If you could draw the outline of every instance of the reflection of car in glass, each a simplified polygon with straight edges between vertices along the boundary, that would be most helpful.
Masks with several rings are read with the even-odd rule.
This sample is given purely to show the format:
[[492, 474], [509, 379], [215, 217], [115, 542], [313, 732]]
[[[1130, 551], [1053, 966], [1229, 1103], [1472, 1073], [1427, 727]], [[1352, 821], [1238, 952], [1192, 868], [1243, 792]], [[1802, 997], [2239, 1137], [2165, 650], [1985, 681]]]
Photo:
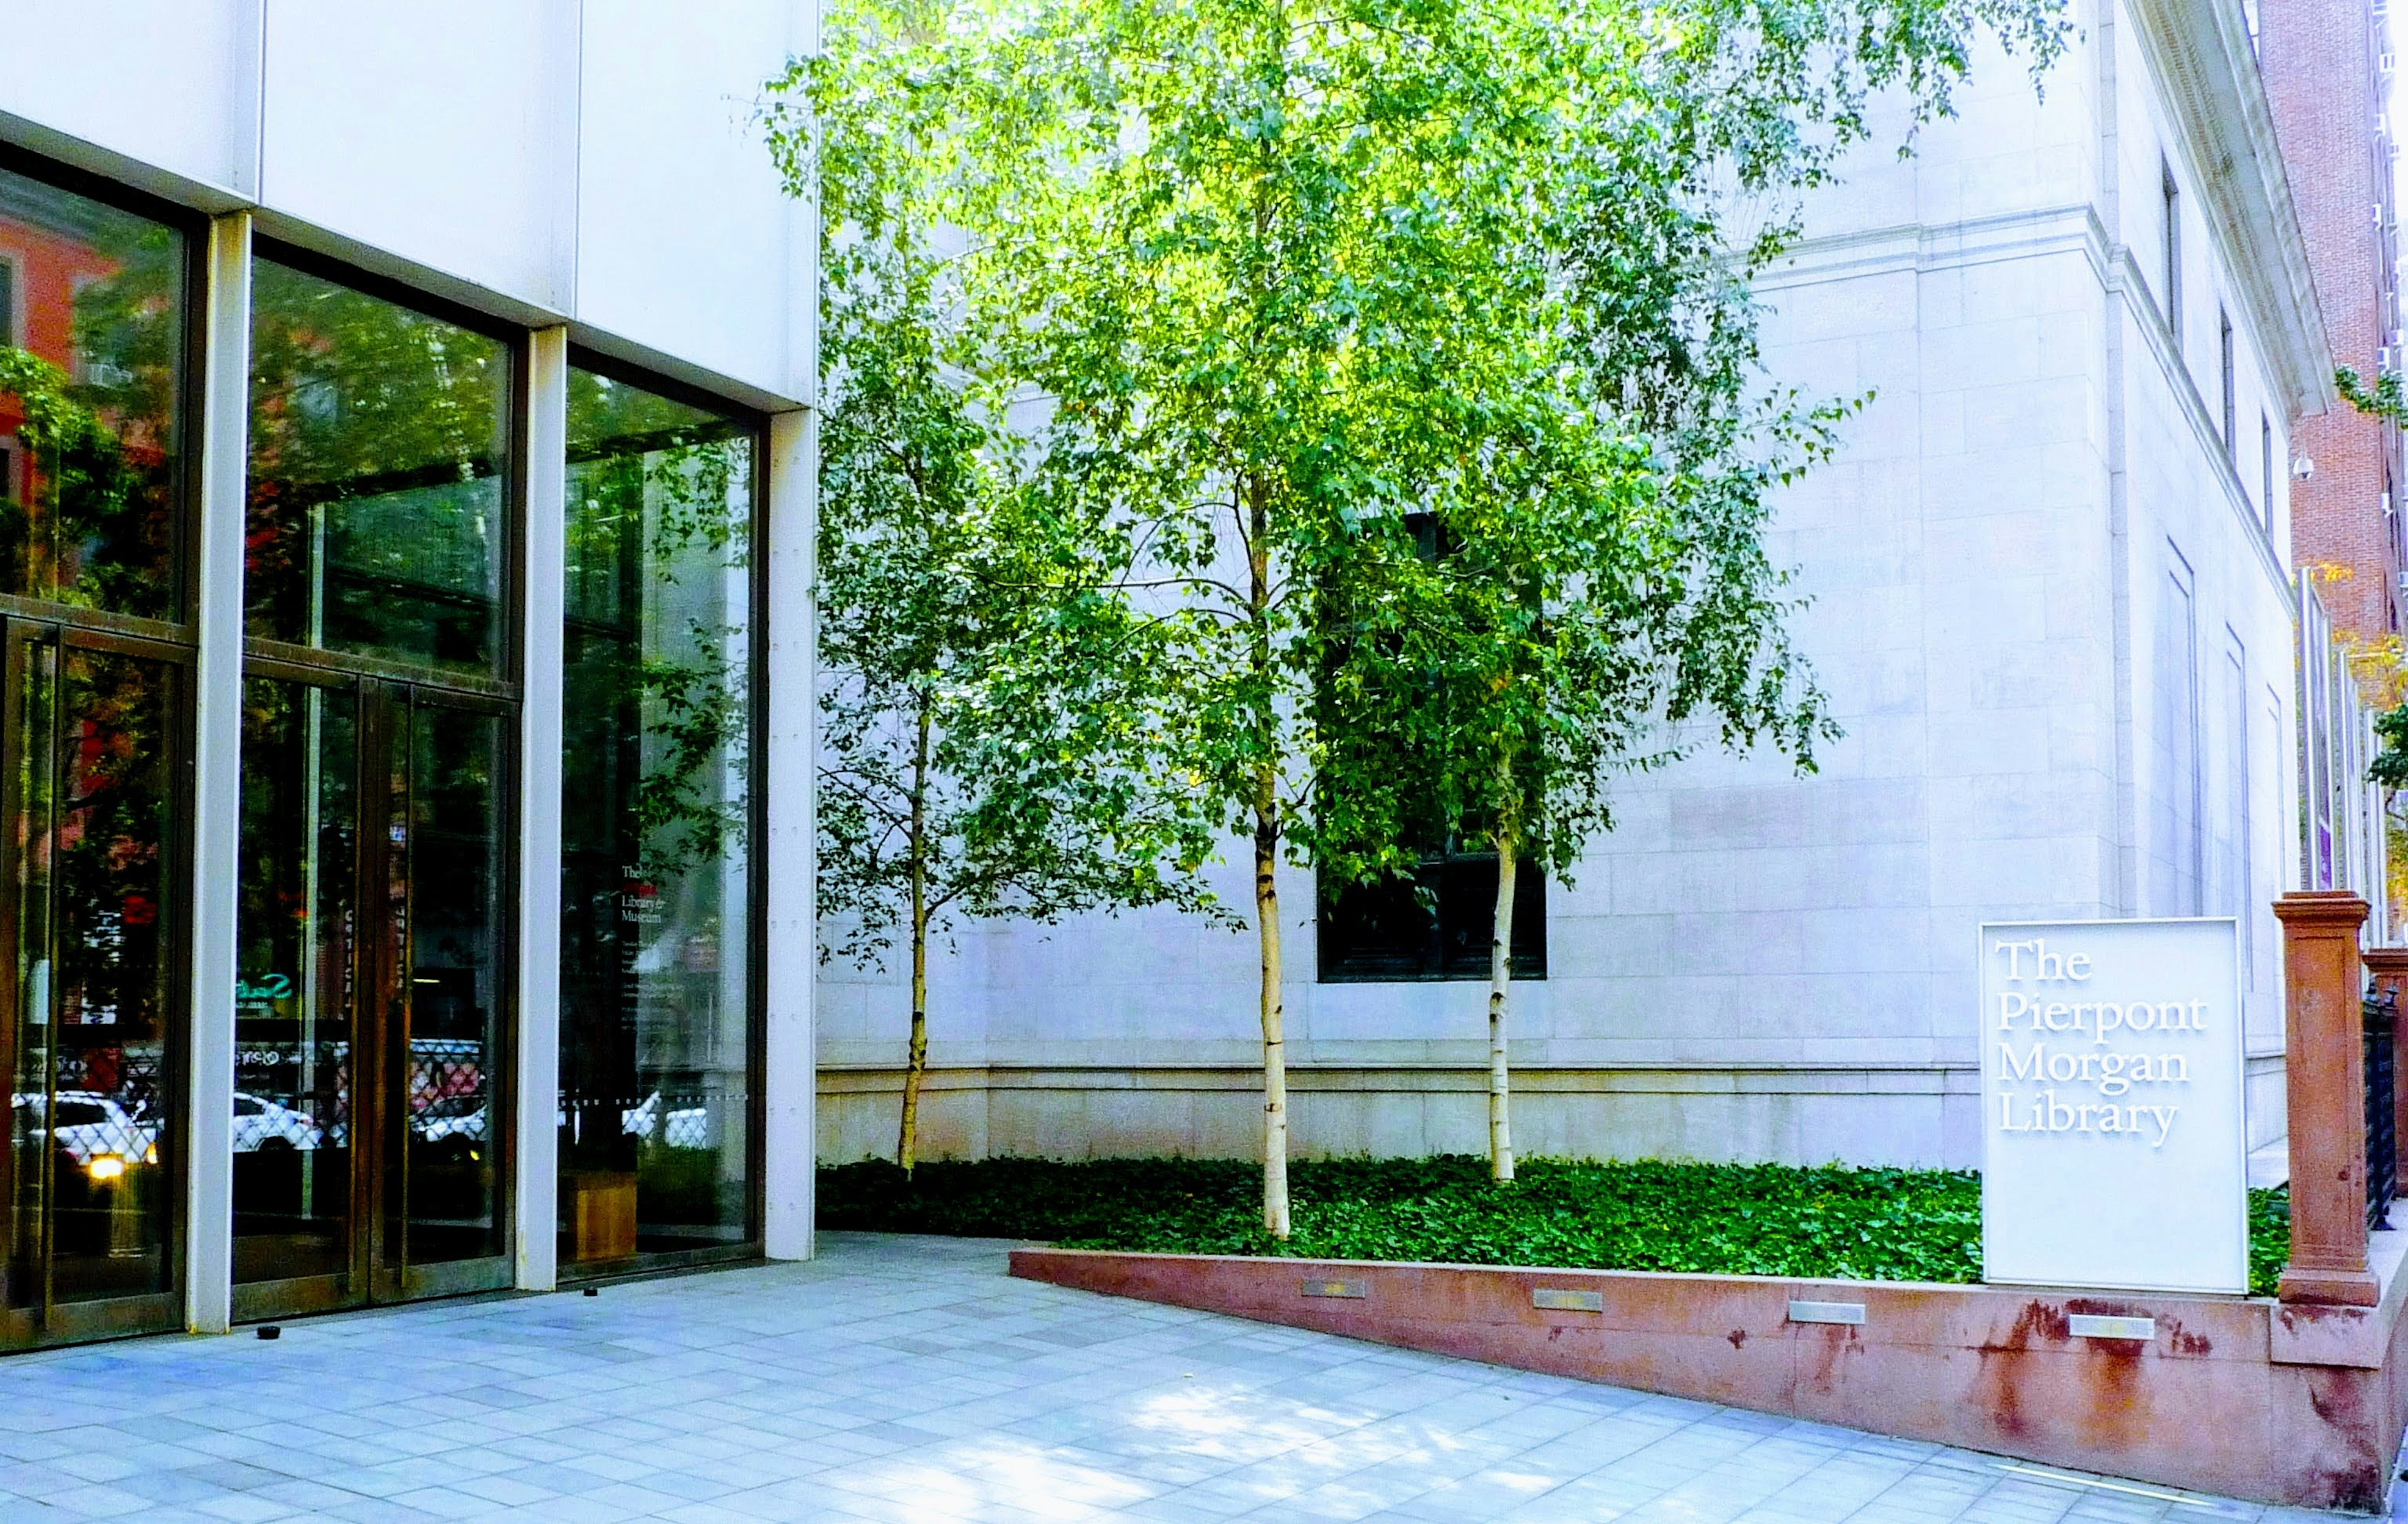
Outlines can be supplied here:
[[414, 1153], [412, 1157], [430, 1164], [472, 1165], [481, 1162], [487, 1128], [486, 1099], [478, 1093], [438, 1097], [413, 1106], [409, 1126], [415, 1143], [424, 1145], [424, 1154]]
[[410, 1125], [412, 1132], [423, 1141], [435, 1142], [455, 1138], [475, 1141], [483, 1141], [486, 1131], [485, 1100], [480, 1094], [439, 1097], [413, 1109]]
[[655, 1123], [661, 1116], [662, 1094], [655, 1090], [638, 1105], [622, 1113], [624, 1132], [644, 1138], [655, 1137], [674, 1147], [698, 1148], [709, 1145], [709, 1115], [707, 1107], [699, 1105], [668, 1110], [663, 1125], [656, 1131]]
[[234, 1152], [273, 1152], [280, 1149], [308, 1150], [319, 1148], [323, 1141], [322, 1130], [307, 1114], [252, 1094], [236, 1091], [234, 1098], [233, 1145]]
[[[117, 1100], [94, 1091], [63, 1090], [56, 1093], [55, 1133], [61, 1155], [98, 1182], [116, 1179], [136, 1164], [156, 1164], [158, 1156], [156, 1125], [142, 1120]], [[43, 1139], [52, 1130], [43, 1124], [46, 1097], [39, 1093], [17, 1093], [12, 1100], [22, 1135]]]

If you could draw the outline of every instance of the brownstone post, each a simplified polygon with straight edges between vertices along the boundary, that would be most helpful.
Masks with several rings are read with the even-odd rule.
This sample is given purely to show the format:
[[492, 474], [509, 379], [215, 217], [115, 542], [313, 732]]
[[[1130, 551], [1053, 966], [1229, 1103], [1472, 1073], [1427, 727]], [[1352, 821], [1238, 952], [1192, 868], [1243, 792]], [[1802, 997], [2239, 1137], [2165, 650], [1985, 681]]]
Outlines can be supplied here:
[[[2408, 1199], [2408, 1084], [2400, 1083], [2401, 1076], [2408, 1076], [2408, 1020], [2397, 1020], [2393, 1026], [2394, 1089], [2395, 1185], [2401, 1199]], [[2384, 947], [2365, 950], [2361, 956], [2379, 991], [2394, 995], [2396, 1007], [2408, 1015], [2408, 947]]]
[[2370, 909], [2365, 899], [2345, 891], [2286, 893], [2272, 907], [2284, 927], [2287, 1004], [2286, 1080], [2292, 1236], [2289, 1261], [2279, 1281], [2279, 1297], [2286, 1301], [2375, 1305], [2380, 1288], [2367, 1265], [2361, 965], [2358, 936]]

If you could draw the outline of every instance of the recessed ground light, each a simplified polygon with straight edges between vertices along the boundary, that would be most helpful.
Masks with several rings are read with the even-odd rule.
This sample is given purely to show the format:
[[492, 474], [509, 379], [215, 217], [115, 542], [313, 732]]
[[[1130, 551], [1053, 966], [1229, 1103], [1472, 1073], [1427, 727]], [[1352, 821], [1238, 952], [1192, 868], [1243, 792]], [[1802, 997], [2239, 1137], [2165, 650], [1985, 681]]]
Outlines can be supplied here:
[[257, 1338], [264, 1341], [273, 1341], [280, 1338], [280, 1327], [274, 1325], [266, 1325], [257, 1328]]
[[598, 1297], [599, 1293], [598, 1288], [590, 1287], [583, 1289], [582, 1295], [590, 1298], [595, 1297]]

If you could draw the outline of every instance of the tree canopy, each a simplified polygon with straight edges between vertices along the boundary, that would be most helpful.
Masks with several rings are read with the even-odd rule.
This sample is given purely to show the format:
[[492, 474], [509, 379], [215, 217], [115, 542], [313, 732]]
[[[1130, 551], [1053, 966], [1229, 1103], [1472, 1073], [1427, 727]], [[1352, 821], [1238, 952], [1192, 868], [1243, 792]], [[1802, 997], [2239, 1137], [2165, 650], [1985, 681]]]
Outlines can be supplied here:
[[[1796, 231], [1796, 194], [1830, 178], [1886, 94], [1916, 122], [1943, 110], [1985, 35], [2045, 65], [2065, 35], [2055, 0], [842, 0], [824, 16], [825, 54], [796, 65], [777, 134], [800, 183], [822, 194], [834, 281], [898, 236], [927, 258], [939, 358], [1024, 441], [1011, 539], [1040, 548], [1054, 634], [1088, 650], [1142, 651], [1142, 741], [1221, 827], [1252, 841], [1265, 1075], [1265, 1228], [1285, 1236], [1286, 1117], [1279, 863], [1311, 861], [1338, 882], [1401, 867], [1429, 785], [1399, 758], [1462, 755], [1449, 724], [1515, 753], [1561, 714], [1405, 699], [1413, 683], [1514, 683], [1562, 654], [1631, 679], [1610, 689], [1623, 712], [1528, 778], [1545, 808], [1520, 807], [1542, 851], [1567, 860], [1584, 827], [1555, 781], [1633, 766], [1652, 721], [1712, 708], [1736, 740], [1770, 731], [1802, 745], [1822, 723], [1776, 628], [1783, 597], [1759, 540], [1765, 489], [1824, 448], [1831, 411], [1761, 384], [1746, 279]], [[1478, 765], [1443, 773], [1465, 807], [1494, 805]], [[1465, 556], [1426, 558], [1422, 523], [1449, 525]], [[1570, 618], [1564, 598], [1582, 590], [1609, 616]]]

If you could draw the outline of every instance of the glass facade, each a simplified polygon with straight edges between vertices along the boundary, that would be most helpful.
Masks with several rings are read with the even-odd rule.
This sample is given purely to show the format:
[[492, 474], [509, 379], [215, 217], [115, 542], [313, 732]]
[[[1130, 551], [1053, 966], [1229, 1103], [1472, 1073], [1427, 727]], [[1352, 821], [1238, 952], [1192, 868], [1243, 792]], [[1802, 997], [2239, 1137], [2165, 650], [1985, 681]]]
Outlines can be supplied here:
[[503, 659], [512, 347], [499, 339], [265, 257], [254, 264], [249, 553], [245, 571], [246, 621], [252, 636], [318, 650], [396, 660], [438, 670], [497, 674]]
[[0, 169], [0, 300], [9, 304], [0, 336], [0, 435], [10, 446], [0, 494], [0, 592], [70, 607], [169, 621], [180, 614], [181, 446], [190, 240], [179, 228]]
[[68, 644], [62, 638], [28, 631], [10, 642], [9, 813], [18, 855], [9, 894], [15, 913], [15, 994], [8, 1294], [17, 1308], [167, 1292], [170, 1197], [161, 1154], [173, 1110], [168, 1042], [175, 1021], [175, 962], [163, 943], [161, 911], [172, 895], [176, 683], [168, 664]]
[[759, 438], [753, 425], [592, 370], [570, 369], [566, 585], [559, 1258], [564, 1268], [608, 1266], [645, 1255], [738, 1246], [758, 1238], [752, 1206], [752, 916], [753, 543]]
[[237, 1281], [348, 1275], [351, 1266], [354, 963], [351, 912], [358, 863], [358, 707], [341, 688], [253, 673], [245, 682], [237, 916], [237, 1073], [233, 1140]]
[[172, 1325], [178, 1308], [182, 953], [189, 630], [184, 621], [188, 311], [194, 240], [183, 226], [0, 167], [0, 1066], [11, 1078], [7, 1148], [0, 1156], [0, 1341], [28, 1343]]
[[565, 511], [563, 720], [563, 850], [521, 863], [527, 336], [297, 251], [263, 243], [251, 259], [248, 394], [227, 400], [246, 425], [238, 740], [225, 886], [234, 918], [232, 1136], [197, 1157], [185, 1097], [225, 1085], [191, 1070], [194, 857], [195, 816], [199, 386], [203, 220], [75, 175], [0, 157], [0, 1062], [12, 1085], [0, 1182], [0, 1348], [179, 1326], [185, 1314], [188, 1181], [232, 1180], [232, 1312], [236, 1320], [512, 1285], [517, 1215], [518, 1095], [521, 884], [528, 873], [560, 875], [559, 1260], [570, 1274], [748, 1255], [760, 1246], [756, 563], [766, 439], [759, 420], [597, 362], [549, 373], [568, 394]]
[[235, 1272], [243, 1310], [259, 1315], [508, 1283], [504, 1104], [513, 1031], [510, 836], [516, 694], [505, 671], [515, 347], [507, 340], [273, 257], [255, 264], [245, 603], [248, 633], [237, 940]]

